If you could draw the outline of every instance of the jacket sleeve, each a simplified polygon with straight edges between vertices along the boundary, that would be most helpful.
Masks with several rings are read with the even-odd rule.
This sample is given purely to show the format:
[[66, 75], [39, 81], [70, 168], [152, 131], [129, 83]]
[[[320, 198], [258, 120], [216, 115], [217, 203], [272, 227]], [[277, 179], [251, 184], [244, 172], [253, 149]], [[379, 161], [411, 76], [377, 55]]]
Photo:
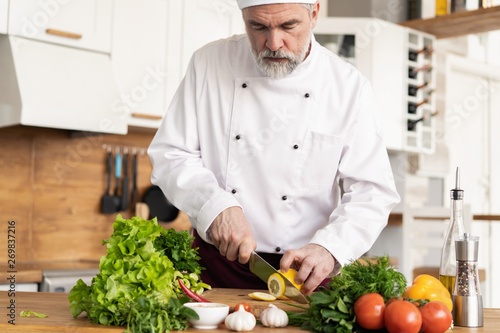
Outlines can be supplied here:
[[148, 153], [153, 167], [151, 178], [152, 183], [160, 187], [165, 195], [171, 203], [190, 217], [191, 223], [201, 237], [206, 241], [210, 242], [206, 233], [210, 225], [217, 215], [226, 208], [240, 205], [232, 195], [220, 187], [216, 178], [212, 171], [204, 167], [201, 157], [198, 130], [197, 112], [199, 106], [196, 98], [197, 88], [194, 56], [189, 65], [187, 72], [176, 93], [161, 124], [148, 149]]
[[343, 192], [340, 203], [330, 215], [328, 226], [316, 232], [311, 241], [328, 249], [342, 266], [357, 259], [369, 250], [387, 223], [390, 212], [400, 199], [395, 187], [394, 179], [385, 145], [378, 127], [370, 83], [366, 81], [359, 90], [357, 102], [352, 110], [356, 115], [346, 138], [338, 168], [338, 176], [341, 181]]

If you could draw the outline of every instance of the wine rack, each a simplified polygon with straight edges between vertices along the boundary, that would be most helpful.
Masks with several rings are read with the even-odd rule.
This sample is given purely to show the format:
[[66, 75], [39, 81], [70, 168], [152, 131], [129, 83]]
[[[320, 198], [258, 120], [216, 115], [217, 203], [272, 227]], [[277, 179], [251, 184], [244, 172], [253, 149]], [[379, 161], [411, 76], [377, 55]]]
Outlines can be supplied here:
[[406, 86], [408, 87], [406, 96], [407, 102], [407, 107], [406, 118], [407, 116], [406, 146], [417, 148], [417, 153], [418, 151], [429, 153], [434, 151], [435, 139], [435, 132], [434, 117], [436, 114], [436, 96], [435, 92], [436, 74], [436, 62], [434, 52], [435, 38], [417, 31], [409, 29], [407, 32], [408, 37], [407, 50], [407, 75]]
[[436, 80], [435, 36], [423, 32], [375, 18], [321, 17], [314, 30], [315, 37], [318, 42], [358, 68], [371, 82], [382, 131], [387, 148], [391, 150], [421, 153], [431, 153], [435, 151]]

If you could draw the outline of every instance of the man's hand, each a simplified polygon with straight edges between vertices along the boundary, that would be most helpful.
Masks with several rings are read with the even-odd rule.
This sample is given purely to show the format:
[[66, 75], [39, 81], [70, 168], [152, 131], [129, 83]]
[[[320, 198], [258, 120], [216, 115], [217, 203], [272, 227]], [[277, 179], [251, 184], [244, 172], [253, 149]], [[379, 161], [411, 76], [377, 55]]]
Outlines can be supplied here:
[[327, 278], [334, 269], [335, 265], [335, 259], [330, 252], [320, 245], [314, 244], [309, 244], [299, 249], [291, 250], [286, 251], [280, 262], [280, 270], [287, 271], [290, 267], [297, 268], [298, 273], [295, 279], [296, 283], [304, 283], [300, 291], [304, 294], [311, 294], [320, 284], [323, 280]]
[[237, 260], [242, 264], [246, 264], [249, 260], [251, 253], [256, 248], [256, 244], [250, 226], [245, 217], [241, 208], [239, 207], [229, 207], [220, 213], [213, 222], [209, 229], [210, 237], [214, 244], [221, 254], [231, 261]]

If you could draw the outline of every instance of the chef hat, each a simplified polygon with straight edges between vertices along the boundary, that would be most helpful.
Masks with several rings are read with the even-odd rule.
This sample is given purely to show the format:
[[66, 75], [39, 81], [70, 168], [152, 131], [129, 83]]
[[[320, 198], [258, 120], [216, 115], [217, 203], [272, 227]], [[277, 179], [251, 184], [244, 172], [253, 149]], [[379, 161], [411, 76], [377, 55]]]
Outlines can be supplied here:
[[317, 0], [237, 0], [238, 5], [240, 9], [243, 9], [247, 7], [253, 6], [270, 4], [285, 3], [299, 3], [312, 4], [316, 3]]

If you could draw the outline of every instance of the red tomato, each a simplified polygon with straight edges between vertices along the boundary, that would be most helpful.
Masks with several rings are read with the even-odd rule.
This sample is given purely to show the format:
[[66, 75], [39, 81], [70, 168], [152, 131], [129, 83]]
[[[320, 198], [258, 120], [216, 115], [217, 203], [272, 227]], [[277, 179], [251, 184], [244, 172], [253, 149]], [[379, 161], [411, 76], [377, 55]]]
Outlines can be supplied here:
[[383, 298], [380, 294], [376, 293], [369, 293], [362, 296], [357, 299], [354, 305], [354, 311], [356, 318], [356, 322], [363, 328], [371, 330], [375, 330], [384, 328], [384, 319], [385, 303]]
[[413, 304], [407, 301], [401, 300], [397, 300], [392, 302], [386, 307], [384, 316], [385, 324], [386, 328], [389, 333], [419, 333], [422, 323], [422, 316], [419, 309]]
[[421, 333], [441, 333], [445, 332], [450, 328], [452, 321], [452, 315], [449, 309], [443, 302], [439, 301], [432, 301], [419, 308], [422, 316], [422, 326]]
[[252, 311], [251, 307], [248, 303], [244, 302], [243, 302], [236, 304], [234, 308], [234, 311], [239, 311], [237, 310], [241, 307], [243, 307], [244, 310], [251, 313]]

